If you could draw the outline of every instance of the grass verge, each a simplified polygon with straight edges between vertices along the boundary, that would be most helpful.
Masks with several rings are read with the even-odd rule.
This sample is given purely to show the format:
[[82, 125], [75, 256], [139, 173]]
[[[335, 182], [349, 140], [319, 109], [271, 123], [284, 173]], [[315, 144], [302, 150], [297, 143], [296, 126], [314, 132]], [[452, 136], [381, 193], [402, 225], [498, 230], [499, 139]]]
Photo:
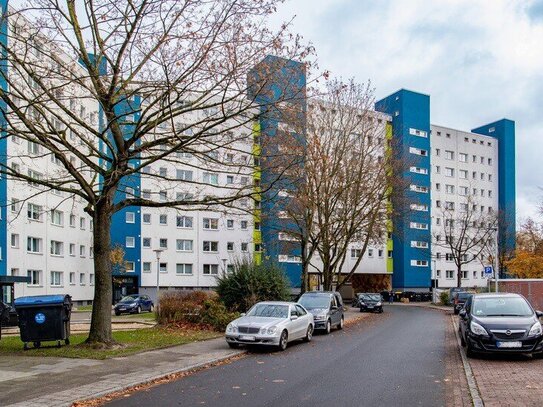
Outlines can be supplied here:
[[219, 337], [223, 334], [214, 331], [185, 329], [177, 330], [158, 327], [127, 331], [119, 331], [113, 332], [113, 337], [120, 345], [110, 349], [96, 349], [84, 343], [88, 334], [74, 334], [70, 336], [71, 345], [55, 348], [56, 342], [43, 342], [41, 348], [23, 351], [23, 344], [18, 336], [3, 337], [0, 341], [0, 355], [17, 355], [24, 356], [57, 357], [103, 359], [129, 355], [149, 350], [157, 349]]

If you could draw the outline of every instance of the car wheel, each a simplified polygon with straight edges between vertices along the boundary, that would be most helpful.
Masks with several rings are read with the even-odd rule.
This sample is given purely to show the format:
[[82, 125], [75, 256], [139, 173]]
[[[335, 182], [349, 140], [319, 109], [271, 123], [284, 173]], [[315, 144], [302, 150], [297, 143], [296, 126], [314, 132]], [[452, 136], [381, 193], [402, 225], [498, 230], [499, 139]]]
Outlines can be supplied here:
[[313, 326], [310, 324], [307, 329], [306, 335], [304, 339], [305, 342], [310, 342], [312, 340], [313, 330]]
[[475, 357], [475, 353], [471, 347], [467, 342], [466, 344], [466, 356], [469, 358], [473, 358]]
[[121, 312], [115, 311], [115, 315], [118, 316], [122, 315], [121, 314]]
[[341, 330], [344, 328], [344, 316], [342, 316], [340, 322], [338, 326], [338, 329]]
[[239, 348], [239, 344], [230, 342], [228, 342], [228, 346], [233, 349], [235, 349]]
[[136, 310], [136, 313], [139, 314], [141, 313], [141, 306], [138, 306]]
[[279, 350], [282, 351], [286, 350], [288, 342], [288, 334], [286, 330], [284, 330], [281, 334], [278, 347], [279, 347]]
[[458, 311], [455, 307], [454, 311], [454, 315], [458, 315], [459, 313], [459, 309]]
[[462, 347], [466, 346], [466, 342], [463, 335], [462, 334], [462, 333], [459, 329], [460, 342]]
[[326, 334], [330, 334], [331, 330], [331, 322], [329, 318], [328, 320], [325, 327], [325, 332]]
[[153, 312], [154, 310], [154, 306], [155, 305], [151, 304], [149, 310], [149, 312]]
[[363, 310], [364, 309], [360, 308], [360, 312], [363, 312]]

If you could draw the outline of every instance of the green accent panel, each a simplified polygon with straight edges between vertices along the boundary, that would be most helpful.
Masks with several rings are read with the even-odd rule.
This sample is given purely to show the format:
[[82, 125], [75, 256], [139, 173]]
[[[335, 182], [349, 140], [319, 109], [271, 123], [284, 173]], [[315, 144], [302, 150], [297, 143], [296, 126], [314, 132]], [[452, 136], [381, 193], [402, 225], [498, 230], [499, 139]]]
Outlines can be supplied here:
[[[387, 122], [386, 127], [386, 140], [392, 140], [393, 136], [393, 128], [391, 122]], [[393, 258], [387, 258], [387, 273], [393, 273]], [[390, 217], [387, 221], [387, 232], [393, 232], [393, 223]], [[387, 253], [393, 250], [393, 240], [388, 238], [387, 243]], [[392, 203], [387, 203], [387, 210], [390, 214], [393, 210]], [[388, 155], [392, 154], [392, 148], [388, 145], [386, 153]], [[388, 192], [392, 192], [392, 187], [390, 187]]]
[[[261, 137], [261, 127], [259, 122], [255, 121], [253, 124], [253, 129], [252, 129], [254, 140], [252, 151], [253, 157], [257, 157], [261, 155], [261, 147], [259, 142], [255, 142]], [[253, 249], [255, 244], [262, 244], [262, 235], [260, 230], [253, 230]], [[260, 167], [255, 166], [253, 174], [253, 181], [261, 181], [261, 171]], [[258, 265], [262, 263], [262, 252], [254, 252], [253, 257], [253, 261]], [[253, 223], [261, 222], [261, 211], [257, 209], [253, 211]], [[258, 186], [256, 186], [257, 182], [254, 182], [254, 191], [256, 195], [255, 198], [261, 198], [261, 188]]]

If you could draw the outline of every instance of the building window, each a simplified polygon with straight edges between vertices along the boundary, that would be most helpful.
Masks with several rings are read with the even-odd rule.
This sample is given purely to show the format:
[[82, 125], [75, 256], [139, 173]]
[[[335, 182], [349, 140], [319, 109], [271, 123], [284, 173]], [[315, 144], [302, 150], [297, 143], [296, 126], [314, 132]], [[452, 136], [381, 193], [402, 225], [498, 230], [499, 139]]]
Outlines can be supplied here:
[[37, 221], [41, 221], [42, 206], [36, 205], [37, 204], [28, 203], [27, 208], [27, 218], [31, 220]]
[[177, 216], [176, 220], [176, 224], [178, 228], [192, 228], [193, 226], [193, 217], [183, 216]]
[[142, 247], [145, 248], [151, 248], [151, 238], [147, 237], [144, 237], [142, 240]]
[[227, 219], [227, 229], [233, 229], [234, 227], [234, 220], [232, 219]]
[[446, 167], [445, 170], [445, 175], [449, 177], [454, 177], [454, 168]]
[[242, 231], [243, 230], [246, 230], [248, 227], [248, 222], [243, 220], [243, 221], [240, 222], [241, 226]]
[[411, 241], [411, 247], [422, 248], [428, 248], [429, 246], [428, 242], [426, 241]]
[[428, 261], [426, 260], [411, 260], [411, 266], [420, 267], [427, 267], [428, 265]]
[[218, 175], [217, 173], [205, 172], [203, 174], [203, 182], [209, 184], [213, 185], [217, 185], [219, 184], [218, 179]]
[[159, 198], [161, 202], [166, 202], [167, 200], [167, 191], [163, 190], [159, 192]]
[[413, 147], [409, 147], [409, 152], [413, 154], [423, 156], [427, 156], [428, 154], [426, 150]]
[[218, 230], [218, 219], [212, 218], [203, 218], [203, 229], [208, 230]]
[[363, 250], [359, 249], [352, 248], [351, 251], [351, 258], [359, 258], [361, 255]]
[[468, 171], [466, 170], [459, 170], [459, 178], [462, 179], [468, 179]]
[[19, 248], [19, 234], [16, 234], [12, 233], [11, 236], [11, 247], [14, 248]]
[[34, 237], [29, 236], [28, 238], [27, 236], [27, 251], [30, 253], [41, 253], [42, 249], [42, 239]]
[[206, 275], [217, 275], [218, 273], [218, 265], [216, 264], [204, 264], [203, 267], [203, 274]]
[[454, 194], [454, 185], [446, 185], [446, 193], [449, 194]]
[[63, 273], [58, 271], [51, 271], [51, 276], [50, 285], [56, 287], [64, 286], [63, 285]]
[[454, 152], [449, 150], [446, 150], [445, 153], [445, 158], [449, 160], [454, 160]]
[[446, 270], [446, 279], [453, 279], [454, 277], [454, 270]]
[[135, 213], [133, 212], [126, 212], [126, 223], [131, 223], [131, 224], [135, 223]]
[[62, 256], [63, 252], [63, 243], [59, 241], [51, 240], [51, 243], [50, 254], [54, 256]]
[[76, 280], [75, 273], [76, 272], [70, 272], [69, 275], [69, 284], [71, 285], [75, 285], [76, 283], [75, 278]]
[[188, 252], [193, 251], [193, 240], [181, 239], [177, 239], [176, 242], [176, 250], [179, 251], [184, 251]]
[[144, 224], [151, 224], [151, 214], [145, 213], [142, 216], [142, 220]]
[[227, 242], [227, 251], [234, 251], [234, 242]]
[[51, 224], [54, 225], [59, 226], [63, 226], [63, 212], [58, 210], [52, 209], [51, 212]]
[[167, 214], [160, 214], [159, 219], [159, 223], [162, 225], [167, 225], [167, 218], [168, 220]]
[[85, 230], [86, 226], [86, 219], [82, 217], [80, 217], [80, 228], [81, 230]]
[[436, 270], [436, 278], [441, 278], [441, 270]]
[[151, 271], [151, 262], [143, 262], [142, 265], [142, 271], [146, 273], [150, 273]]
[[226, 183], [229, 184], [234, 184], [234, 176], [230, 175], [227, 175], [226, 179]]
[[193, 171], [187, 170], [182, 170], [178, 169], [177, 171], [176, 169], [176, 178], [179, 180], [188, 181], [192, 181], [193, 179]]
[[234, 272], [234, 265], [230, 264], [228, 264], [227, 267], [227, 273], [229, 274]]
[[125, 244], [126, 248], [134, 248], [135, 246], [135, 238], [131, 236], [126, 236], [125, 240]]
[[168, 239], [166, 238], [160, 238], [159, 241], [159, 247], [163, 249], [166, 249], [168, 246]]
[[193, 265], [191, 264], [181, 263], [177, 263], [176, 266], [176, 274], [181, 275], [192, 275], [193, 273]]
[[428, 229], [428, 225], [425, 223], [414, 222], [410, 222], [410, 228], [413, 229], [426, 230]]
[[218, 242], [216, 241], [203, 241], [203, 252], [218, 252]]
[[125, 272], [134, 272], [135, 270], [135, 263], [132, 261], [128, 261], [126, 262], [125, 263]]
[[468, 159], [468, 155], [465, 153], [459, 153], [459, 161], [462, 162], [467, 163]]
[[248, 243], [244, 242], [242, 243], [241, 244], [241, 251], [243, 252], [247, 252], [248, 250]]
[[30, 282], [27, 284], [30, 286], [40, 286], [41, 284], [41, 270], [34, 270], [30, 269], [28, 270], [27, 271], [27, 276], [30, 277]]
[[80, 285], [84, 285], [86, 284], [85, 281], [85, 275], [84, 273], [80, 273], [79, 276], [79, 283]]
[[76, 216], [72, 214], [70, 214], [69, 221], [69, 225], [70, 227], [74, 227], [75, 229], [76, 225]]

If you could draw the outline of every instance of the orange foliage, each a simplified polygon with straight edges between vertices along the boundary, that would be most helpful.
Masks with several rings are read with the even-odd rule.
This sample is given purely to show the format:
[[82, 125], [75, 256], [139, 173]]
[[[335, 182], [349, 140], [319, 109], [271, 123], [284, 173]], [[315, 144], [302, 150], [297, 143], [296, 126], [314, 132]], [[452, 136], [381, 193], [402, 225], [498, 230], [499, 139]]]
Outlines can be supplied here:
[[543, 253], [534, 252], [520, 249], [522, 250], [517, 250], [514, 258], [506, 262], [506, 265], [508, 272], [519, 278], [543, 278]]

